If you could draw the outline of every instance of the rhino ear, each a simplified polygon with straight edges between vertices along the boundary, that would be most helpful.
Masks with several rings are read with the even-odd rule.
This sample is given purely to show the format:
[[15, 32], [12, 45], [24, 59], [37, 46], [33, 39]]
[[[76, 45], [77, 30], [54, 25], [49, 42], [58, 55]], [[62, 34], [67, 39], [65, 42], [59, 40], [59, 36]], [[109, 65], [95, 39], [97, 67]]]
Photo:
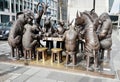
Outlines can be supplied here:
[[69, 24], [68, 22], [68, 26], [71, 26], [74, 20], [74, 18]]
[[83, 14], [82, 12], [79, 12], [80, 16], [79, 14], [80, 18]]
[[78, 12], [77, 10], [76, 16], [78, 19], [79, 15]]

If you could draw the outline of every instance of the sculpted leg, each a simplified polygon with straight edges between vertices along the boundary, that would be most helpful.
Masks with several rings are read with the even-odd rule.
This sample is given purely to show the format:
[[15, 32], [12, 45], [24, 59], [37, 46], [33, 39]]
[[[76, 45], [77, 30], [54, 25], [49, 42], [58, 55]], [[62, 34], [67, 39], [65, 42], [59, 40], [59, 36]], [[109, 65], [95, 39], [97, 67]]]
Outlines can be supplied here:
[[19, 43], [20, 43], [22, 38], [20, 37], [22, 36], [17, 35], [19, 36], [15, 37], [14, 42], [19, 45]]
[[19, 60], [20, 58], [19, 52], [19, 48], [16, 47], [16, 59]]
[[107, 59], [110, 60], [110, 54], [111, 48], [106, 50], [107, 54]]
[[90, 62], [90, 58], [88, 54], [87, 56], [87, 60], [86, 61], [87, 67], [87, 71], [88, 71], [90, 64], [89, 66]]
[[94, 68], [96, 72], [96, 68], [98, 67], [98, 59], [96, 51], [94, 49], [93, 53], [94, 57]]
[[31, 44], [31, 48], [37, 44], [37, 40], [34, 40]]
[[11, 45], [11, 49], [12, 53], [11, 51], [11, 57], [15, 57], [14, 53], [14, 49]]

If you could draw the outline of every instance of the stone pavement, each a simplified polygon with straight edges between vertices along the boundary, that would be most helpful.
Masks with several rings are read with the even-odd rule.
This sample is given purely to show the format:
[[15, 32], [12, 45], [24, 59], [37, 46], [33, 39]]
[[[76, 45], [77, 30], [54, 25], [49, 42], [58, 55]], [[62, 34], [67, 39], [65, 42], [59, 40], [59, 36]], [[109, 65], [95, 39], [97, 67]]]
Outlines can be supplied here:
[[115, 77], [119, 79], [120, 79], [120, 74], [119, 77], [117, 72], [120, 70], [120, 30], [116, 29], [117, 30], [113, 30], [113, 35], [112, 36], [113, 42], [111, 43], [113, 43], [112, 47], [111, 56], [111, 66], [113, 70], [114, 68], [114, 72], [115, 71], [117, 76]]
[[10, 45], [9, 47], [8, 43], [2, 43], [4, 44], [0, 44], [0, 55], [6, 54], [4, 55], [9, 55], [11, 50], [10, 49]]
[[26, 66], [13, 64], [11, 65], [10, 63], [0, 62], [0, 82], [120, 82], [120, 81], [115, 79], [110, 79], [101, 77], [97, 77], [93, 76], [95, 77], [89, 75], [77, 73], [73, 73], [69, 72], [56, 70], [54, 69], [39, 67]]

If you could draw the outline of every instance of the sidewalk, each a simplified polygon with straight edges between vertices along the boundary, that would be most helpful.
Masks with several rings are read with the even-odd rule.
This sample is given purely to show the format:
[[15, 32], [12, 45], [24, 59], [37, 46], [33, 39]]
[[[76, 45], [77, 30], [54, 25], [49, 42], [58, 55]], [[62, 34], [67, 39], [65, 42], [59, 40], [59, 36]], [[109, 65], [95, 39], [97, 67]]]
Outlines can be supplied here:
[[73, 73], [64, 71], [60, 71], [58, 70], [45, 68], [39, 67], [27, 66], [12, 64], [12, 65], [9, 63], [0, 62], [0, 82], [120, 82], [119, 80], [105, 78], [101, 77], [97, 77], [78, 73]]
[[120, 80], [120, 72], [119, 74], [120, 70], [120, 30], [116, 29], [117, 30], [113, 30], [113, 32], [112, 36], [113, 42], [111, 43], [113, 43], [112, 47], [111, 56], [111, 66], [113, 70], [114, 68], [114, 72], [115, 71], [117, 76], [115, 77]]

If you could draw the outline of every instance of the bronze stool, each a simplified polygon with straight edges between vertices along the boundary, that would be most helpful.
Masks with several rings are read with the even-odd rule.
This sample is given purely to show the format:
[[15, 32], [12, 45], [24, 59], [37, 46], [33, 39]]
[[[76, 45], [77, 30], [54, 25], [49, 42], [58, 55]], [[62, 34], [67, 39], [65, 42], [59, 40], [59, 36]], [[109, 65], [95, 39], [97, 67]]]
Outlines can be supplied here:
[[47, 48], [43, 47], [40, 48], [40, 47], [36, 49], [37, 51], [37, 55], [36, 59], [37, 63], [39, 59], [39, 54], [41, 51], [42, 55], [41, 53], [42, 57], [44, 63], [45, 59], [45, 53], [47, 50]]
[[56, 54], [58, 57], [57, 59], [58, 61], [59, 64], [61, 60], [62, 62], [62, 54], [59, 53], [63, 50], [60, 48], [53, 48], [52, 47], [51, 52], [52, 50], [51, 59], [52, 64], [56, 59]]
[[70, 63], [70, 56], [72, 56], [72, 59], [71, 60], [73, 65], [76, 65], [77, 58], [76, 57], [76, 52], [70, 52], [66, 51], [67, 55], [66, 53], [66, 64]]

